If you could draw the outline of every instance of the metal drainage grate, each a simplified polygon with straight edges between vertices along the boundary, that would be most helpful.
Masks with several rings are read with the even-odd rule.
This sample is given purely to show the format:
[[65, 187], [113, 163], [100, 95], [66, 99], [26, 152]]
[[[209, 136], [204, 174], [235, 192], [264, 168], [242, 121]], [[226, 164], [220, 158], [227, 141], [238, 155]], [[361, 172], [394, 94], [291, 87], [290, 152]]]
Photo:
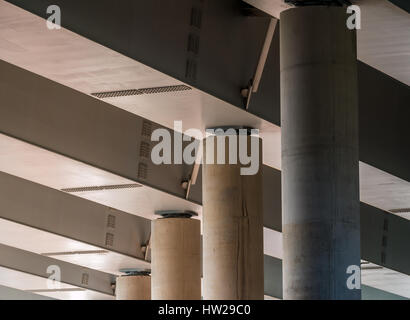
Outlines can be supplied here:
[[399, 208], [397, 209], [393, 209], [389, 210], [390, 212], [395, 213], [410, 213], [410, 208]]
[[120, 185], [115, 185], [95, 186], [88, 186], [84, 187], [66, 188], [60, 190], [69, 193], [83, 192], [90, 191], [112, 190], [123, 189], [128, 189], [142, 187], [142, 185], [138, 184], [124, 184]]
[[91, 93], [91, 95], [101, 99], [104, 98], [111, 98], [115, 97], [128, 96], [139, 95], [144, 94], [137, 89], [128, 89], [130, 90], [125, 90], [113, 91], [105, 92]]
[[49, 252], [41, 253], [41, 255], [48, 256], [54, 256], [73, 255], [87, 255], [92, 254], [90, 255], [99, 254], [106, 254], [109, 252], [105, 250], [83, 250], [81, 251], [72, 251], [54, 252]]
[[166, 86], [160, 87], [146, 88], [140, 89], [138, 90], [144, 94], [154, 94], [161, 93], [176, 92], [189, 90], [193, 89], [191, 87], [184, 85], [176, 85], [172, 86]]
[[171, 86], [167, 86], [136, 89], [123, 90], [103, 92], [91, 93], [91, 95], [101, 99], [106, 98], [111, 98], [127, 96], [131, 96], [147, 94], [155, 94], [162, 93], [177, 92], [191, 90], [192, 88], [188, 86], [184, 85], [175, 85]]
[[61, 289], [56, 288], [54, 289], [33, 289], [23, 290], [25, 291], [34, 293], [38, 293], [55, 292], [71, 292], [84, 291], [87, 289], [81, 288], [59, 288]]

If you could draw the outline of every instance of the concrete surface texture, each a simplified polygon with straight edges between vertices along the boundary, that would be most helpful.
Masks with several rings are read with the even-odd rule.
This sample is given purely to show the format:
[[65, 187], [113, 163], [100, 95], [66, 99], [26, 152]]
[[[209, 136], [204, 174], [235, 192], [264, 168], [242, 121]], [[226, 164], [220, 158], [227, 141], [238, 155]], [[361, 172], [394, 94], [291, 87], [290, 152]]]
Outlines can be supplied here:
[[[263, 246], [262, 173], [261, 167], [256, 175], [240, 175], [241, 164], [205, 164], [203, 166], [203, 294], [204, 299], [263, 299], [264, 292], [263, 279]], [[229, 138], [225, 137], [225, 159], [228, 159], [229, 147]], [[217, 143], [214, 143], [214, 163], [217, 163]], [[259, 160], [261, 162], [262, 146], [259, 139]], [[247, 136], [248, 150], [252, 139], [260, 138]], [[204, 151], [204, 158], [208, 151], [205, 143]], [[207, 140], [213, 138], [208, 136]]]
[[152, 221], [152, 240], [151, 263], [152, 289], [152, 300], [201, 300], [201, 274], [200, 221], [196, 219], [186, 218], [162, 218]]
[[310, 6], [291, 9], [281, 13], [281, 81], [282, 153], [282, 190], [284, 251], [283, 262], [283, 281], [284, 299], [360, 299], [360, 289], [350, 290], [347, 286], [347, 268], [352, 265], [360, 266], [359, 172], [358, 145], [358, 120], [356, 46], [356, 33], [346, 27], [346, 10], [341, 7]]

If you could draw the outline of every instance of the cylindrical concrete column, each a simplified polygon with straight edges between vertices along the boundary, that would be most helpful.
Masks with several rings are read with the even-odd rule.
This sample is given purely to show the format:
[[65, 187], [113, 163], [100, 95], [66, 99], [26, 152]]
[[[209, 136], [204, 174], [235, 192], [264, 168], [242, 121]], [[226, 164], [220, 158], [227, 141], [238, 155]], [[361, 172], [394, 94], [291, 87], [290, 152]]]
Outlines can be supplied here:
[[356, 33], [346, 27], [346, 7], [309, 6], [295, 8], [282, 12], [280, 20], [281, 99], [282, 155], [283, 260], [283, 287], [284, 299], [361, 299], [361, 289], [348, 289], [347, 282], [349, 275], [346, 268], [353, 265], [360, 267], [360, 246], [358, 144], [358, 102], [356, 61]]
[[[221, 136], [211, 136], [206, 139], [204, 145], [204, 163], [202, 169], [203, 183], [203, 299], [228, 299], [232, 300], [251, 299], [263, 299], [264, 295], [263, 240], [262, 166], [262, 147], [261, 138], [245, 135], [247, 150], [241, 149], [240, 142], [236, 151], [237, 157], [237, 163], [229, 164], [229, 141], [238, 141], [238, 135], [224, 134], [220, 141]], [[245, 155], [251, 154], [251, 147], [252, 141], [257, 148], [253, 155], [253, 165], [257, 167], [255, 174], [247, 175], [241, 175], [241, 169], [248, 166], [241, 163], [240, 154]], [[218, 151], [222, 152], [221, 145], [225, 150], [225, 164], [218, 164]], [[236, 152], [231, 149], [232, 155]]]
[[151, 300], [151, 277], [147, 274], [142, 274], [140, 275], [131, 275], [121, 276], [117, 277], [116, 282], [116, 300]]
[[201, 300], [201, 274], [200, 220], [189, 218], [189, 215], [172, 214], [165, 214], [163, 218], [152, 221], [151, 269], [152, 283], [152, 300]]

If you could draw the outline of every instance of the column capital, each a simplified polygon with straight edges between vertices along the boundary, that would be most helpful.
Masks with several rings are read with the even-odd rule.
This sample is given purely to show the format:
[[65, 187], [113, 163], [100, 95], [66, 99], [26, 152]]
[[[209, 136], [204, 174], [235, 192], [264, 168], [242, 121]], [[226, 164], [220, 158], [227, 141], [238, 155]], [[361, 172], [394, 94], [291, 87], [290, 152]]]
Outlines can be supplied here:
[[194, 216], [198, 216], [198, 214], [196, 212], [188, 210], [159, 210], [161, 211], [156, 211], [155, 214], [156, 215], [162, 216], [162, 218], [190, 218]]

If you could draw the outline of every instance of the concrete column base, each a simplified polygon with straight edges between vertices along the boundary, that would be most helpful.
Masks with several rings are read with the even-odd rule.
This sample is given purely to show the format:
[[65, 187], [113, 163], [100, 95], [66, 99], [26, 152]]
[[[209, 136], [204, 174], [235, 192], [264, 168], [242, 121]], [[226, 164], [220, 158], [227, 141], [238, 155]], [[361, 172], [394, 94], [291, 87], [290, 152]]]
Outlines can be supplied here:
[[201, 267], [200, 226], [200, 221], [196, 219], [174, 217], [172, 218], [163, 218], [152, 221], [152, 244], [151, 255], [152, 297], [153, 300], [201, 300]]
[[117, 277], [116, 284], [116, 300], [151, 300], [151, 277], [147, 275], [137, 275], [133, 276], [121, 276]]

